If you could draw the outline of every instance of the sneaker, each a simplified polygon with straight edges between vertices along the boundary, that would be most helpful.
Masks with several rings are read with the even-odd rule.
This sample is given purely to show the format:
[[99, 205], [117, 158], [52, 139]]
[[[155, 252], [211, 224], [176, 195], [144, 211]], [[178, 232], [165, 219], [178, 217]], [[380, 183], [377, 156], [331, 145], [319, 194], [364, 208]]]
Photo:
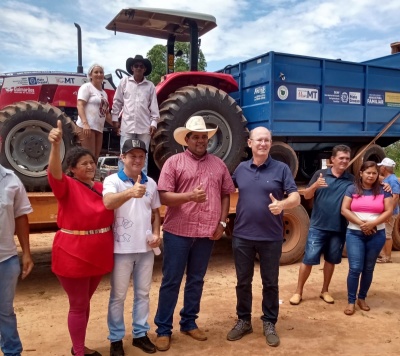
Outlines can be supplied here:
[[275, 325], [273, 323], [265, 321], [263, 321], [263, 326], [264, 334], [266, 337], [266, 341], [269, 346], [275, 347], [279, 345], [280, 344], [280, 340], [278, 335], [277, 334], [275, 329]]
[[235, 326], [232, 329], [227, 335], [227, 340], [231, 341], [235, 341], [240, 339], [247, 334], [252, 333], [253, 331], [251, 323], [251, 321], [247, 321], [240, 319], [238, 319]]
[[156, 352], [156, 348], [154, 344], [152, 343], [147, 335], [147, 333], [145, 336], [138, 338], [133, 338], [132, 343], [132, 345], [139, 348], [143, 351], [147, 353], [154, 353]]
[[125, 355], [123, 347], [123, 343], [121, 339], [120, 341], [112, 342], [111, 341], [110, 350], [110, 356], [125, 356]]

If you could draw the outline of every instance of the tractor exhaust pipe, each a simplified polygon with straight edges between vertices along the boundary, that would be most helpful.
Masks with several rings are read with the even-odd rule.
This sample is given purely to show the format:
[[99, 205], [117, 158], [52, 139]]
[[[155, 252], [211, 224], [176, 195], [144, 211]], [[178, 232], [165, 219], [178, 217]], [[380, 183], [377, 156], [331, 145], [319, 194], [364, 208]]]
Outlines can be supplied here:
[[78, 52], [78, 61], [77, 72], [79, 73], [83, 73], [82, 58], [82, 49], [81, 30], [81, 26], [76, 23], [74, 23], [74, 24], [77, 29], [77, 34]]

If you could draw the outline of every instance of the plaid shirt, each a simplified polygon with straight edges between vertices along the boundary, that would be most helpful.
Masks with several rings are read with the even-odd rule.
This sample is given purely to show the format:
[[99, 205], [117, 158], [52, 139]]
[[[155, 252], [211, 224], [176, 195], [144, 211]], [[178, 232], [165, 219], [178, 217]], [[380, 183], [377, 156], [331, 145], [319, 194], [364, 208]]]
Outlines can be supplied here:
[[207, 201], [203, 203], [190, 202], [177, 206], [167, 208], [163, 225], [164, 230], [176, 235], [188, 237], [211, 237], [215, 231], [219, 223], [221, 214], [221, 196], [235, 192], [235, 188], [228, 170], [226, 166], [221, 159], [211, 154], [206, 154], [199, 159], [192, 155], [188, 149], [185, 152], [174, 155], [167, 160], [163, 167], [159, 178], [158, 187], [158, 191], [163, 191], [180, 193], [192, 191], [201, 184], [207, 195]]

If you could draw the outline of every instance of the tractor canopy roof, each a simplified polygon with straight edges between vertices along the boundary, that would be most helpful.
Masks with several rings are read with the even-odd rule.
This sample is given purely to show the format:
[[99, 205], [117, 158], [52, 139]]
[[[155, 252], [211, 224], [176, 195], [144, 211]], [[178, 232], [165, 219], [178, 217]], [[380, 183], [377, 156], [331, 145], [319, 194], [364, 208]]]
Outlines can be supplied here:
[[128, 8], [120, 11], [110, 23], [105, 28], [109, 30], [163, 39], [168, 39], [172, 34], [178, 42], [189, 42], [191, 39], [192, 24], [195, 23], [197, 25], [199, 37], [203, 35], [217, 26], [215, 17], [206, 14], [184, 11], [178, 11], [165, 9], [147, 8]]

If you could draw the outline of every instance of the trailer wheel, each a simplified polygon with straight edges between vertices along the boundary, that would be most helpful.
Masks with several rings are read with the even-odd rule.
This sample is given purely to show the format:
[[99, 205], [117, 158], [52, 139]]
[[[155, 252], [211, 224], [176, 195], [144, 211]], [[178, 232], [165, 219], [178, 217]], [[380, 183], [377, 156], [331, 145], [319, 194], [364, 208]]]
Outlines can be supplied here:
[[283, 218], [284, 222], [284, 240], [282, 250], [282, 255], [280, 261], [280, 265], [288, 265], [296, 262], [303, 256], [305, 249], [309, 226], [309, 217], [305, 208], [301, 205], [294, 208], [284, 210], [284, 214]]
[[[359, 157], [357, 159], [353, 164], [352, 171], [355, 176], [358, 176], [363, 162], [368, 161], [374, 161], [378, 163], [381, 162], [386, 155], [382, 147], [378, 145], [374, 144], [373, 144]], [[363, 146], [357, 150], [356, 155], [366, 147], [364, 146]]]
[[203, 116], [207, 125], [212, 124], [218, 126], [218, 131], [209, 141], [207, 151], [215, 155], [223, 160], [231, 173], [236, 167], [246, 156], [247, 139], [249, 134], [246, 125], [247, 121], [243, 115], [241, 108], [237, 105], [234, 99], [225, 92], [212, 86], [204, 85], [197, 86], [187, 86], [179, 89], [160, 105], [160, 115], [161, 121], [155, 134], [152, 143], [153, 155], [156, 165], [160, 170], [168, 158], [177, 153], [184, 151], [184, 148], [177, 143], [173, 137], [173, 133], [176, 128], [184, 126], [187, 121], [191, 116], [198, 115]]
[[394, 249], [392, 250], [400, 251], [400, 222], [399, 215], [396, 220], [394, 226], [392, 236], [393, 244], [392, 248]]
[[286, 163], [289, 167], [292, 173], [293, 177], [296, 177], [298, 170], [299, 165], [297, 156], [294, 150], [287, 144], [283, 142], [277, 141], [279, 142], [273, 142], [270, 150], [270, 154], [273, 159]]
[[48, 140], [48, 135], [51, 129], [57, 125], [57, 120], [61, 120], [63, 124], [63, 140], [61, 144], [61, 149], [62, 161], [64, 160], [65, 152], [74, 145], [74, 125], [71, 119], [64, 114], [61, 110], [49, 104], [44, 104], [33, 101], [23, 101], [6, 107], [0, 111], [0, 135], [3, 139], [3, 148], [0, 157], [0, 162], [4, 167], [14, 170], [28, 191], [45, 191], [49, 189], [46, 170], [48, 165], [50, 149], [50, 144]]

